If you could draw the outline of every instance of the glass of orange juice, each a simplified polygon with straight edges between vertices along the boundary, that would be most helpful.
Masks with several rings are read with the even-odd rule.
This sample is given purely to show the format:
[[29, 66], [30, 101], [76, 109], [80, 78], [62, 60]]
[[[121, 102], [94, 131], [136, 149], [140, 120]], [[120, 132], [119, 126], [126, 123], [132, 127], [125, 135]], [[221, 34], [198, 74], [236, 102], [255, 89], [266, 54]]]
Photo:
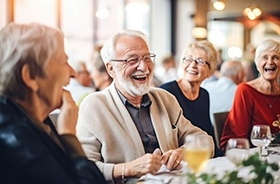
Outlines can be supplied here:
[[198, 173], [206, 167], [209, 159], [211, 155], [211, 146], [208, 137], [203, 135], [189, 135], [185, 138], [184, 153], [184, 160], [187, 164], [188, 168], [194, 173], [197, 175]]

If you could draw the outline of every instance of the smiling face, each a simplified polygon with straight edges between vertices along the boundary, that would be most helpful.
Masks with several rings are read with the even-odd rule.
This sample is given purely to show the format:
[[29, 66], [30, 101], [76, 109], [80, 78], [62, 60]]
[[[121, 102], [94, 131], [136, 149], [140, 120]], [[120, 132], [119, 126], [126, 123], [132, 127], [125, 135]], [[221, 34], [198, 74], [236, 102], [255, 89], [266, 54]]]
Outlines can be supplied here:
[[[149, 91], [152, 78], [153, 74], [154, 62], [146, 62], [143, 58], [140, 62], [136, 63], [117, 62], [111, 61], [109, 64], [111, 69], [110, 73], [114, 80], [117, 87], [122, 93], [122, 94], [128, 98], [130, 97], [141, 96]], [[146, 55], [150, 53], [145, 41], [139, 37], [131, 36], [121, 36], [116, 43], [115, 59], [128, 59], [137, 57], [141, 58]]]
[[257, 64], [257, 68], [263, 78], [267, 80], [278, 80], [278, 79], [280, 75], [280, 57], [279, 53], [272, 51], [265, 51], [261, 53], [259, 60]]
[[[71, 67], [67, 61], [68, 58], [63, 49], [60, 49], [60, 50], [56, 52], [59, 52], [58, 56], [50, 60], [46, 65], [44, 69], [45, 71], [45, 76], [43, 77], [37, 77], [37, 81], [39, 87], [36, 93], [41, 102], [51, 111], [55, 109], [60, 107], [62, 103], [62, 94], [64, 86], [66, 86], [69, 82], [70, 78], [75, 76], [75, 72], [72, 67]], [[63, 46], [63, 44], [61, 48], [65, 48]]]
[[[183, 79], [189, 82], [196, 82], [200, 83], [206, 78], [210, 76], [210, 69], [208, 65], [206, 64], [203, 66], [199, 65], [197, 62], [193, 61], [190, 63], [186, 63], [182, 61], [180, 62], [182, 62], [180, 66], [183, 72]], [[194, 59], [201, 59], [205, 61], [209, 61], [209, 59], [207, 56], [207, 55], [203, 49], [197, 48], [193, 48], [189, 50], [184, 54], [184, 57], [186, 57]]]

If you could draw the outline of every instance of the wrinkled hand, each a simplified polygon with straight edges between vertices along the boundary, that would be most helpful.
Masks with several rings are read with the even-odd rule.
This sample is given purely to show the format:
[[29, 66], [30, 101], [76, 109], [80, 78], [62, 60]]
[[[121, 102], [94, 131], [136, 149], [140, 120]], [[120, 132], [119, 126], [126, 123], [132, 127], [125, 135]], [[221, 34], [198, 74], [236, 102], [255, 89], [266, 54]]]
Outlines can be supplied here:
[[171, 150], [170, 150], [166, 152], [162, 155], [161, 163], [166, 165], [169, 170], [177, 170], [182, 168], [181, 163], [181, 162], [183, 158], [183, 150], [184, 152], [183, 148], [177, 148], [179, 149]]
[[132, 177], [140, 177], [148, 173], [155, 174], [160, 168], [162, 164], [161, 163], [161, 152], [157, 147], [154, 152], [153, 154], [148, 153], [137, 159], [132, 161], [133, 162], [126, 163], [126, 168], [129, 168], [129, 175]]
[[78, 108], [73, 99], [69, 91], [64, 90], [62, 96], [62, 105], [60, 109], [60, 112], [57, 119], [57, 130], [59, 134], [75, 134], [76, 132], [76, 126], [78, 115]]

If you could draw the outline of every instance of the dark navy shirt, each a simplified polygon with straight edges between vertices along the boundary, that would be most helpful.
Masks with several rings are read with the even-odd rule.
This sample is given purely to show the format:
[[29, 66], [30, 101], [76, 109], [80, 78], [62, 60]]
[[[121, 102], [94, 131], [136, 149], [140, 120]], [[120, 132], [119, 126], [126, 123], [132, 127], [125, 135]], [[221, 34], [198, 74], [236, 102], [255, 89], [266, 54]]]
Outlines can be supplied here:
[[[162, 88], [173, 94], [176, 98], [180, 105], [183, 111], [183, 115], [188, 119], [190, 120], [193, 125], [197, 126], [206, 132], [213, 137], [214, 142], [215, 141], [214, 130], [214, 129], [211, 122], [209, 112], [209, 104], [210, 104], [208, 92], [203, 88], [200, 88], [198, 98], [194, 100], [190, 100], [187, 98], [185, 96], [179, 87], [177, 81], [174, 80], [167, 83], [161, 85], [160, 88]], [[224, 154], [223, 153], [216, 149], [215, 154], [215, 156], [219, 156]]]
[[153, 153], [153, 151], [157, 148], [159, 148], [159, 146], [155, 131], [154, 130], [150, 116], [150, 109], [151, 103], [152, 103], [147, 94], [143, 96], [140, 108], [134, 106], [117, 90], [120, 97], [122, 101], [125, 105], [140, 135], [145, 151], [145, 153]]

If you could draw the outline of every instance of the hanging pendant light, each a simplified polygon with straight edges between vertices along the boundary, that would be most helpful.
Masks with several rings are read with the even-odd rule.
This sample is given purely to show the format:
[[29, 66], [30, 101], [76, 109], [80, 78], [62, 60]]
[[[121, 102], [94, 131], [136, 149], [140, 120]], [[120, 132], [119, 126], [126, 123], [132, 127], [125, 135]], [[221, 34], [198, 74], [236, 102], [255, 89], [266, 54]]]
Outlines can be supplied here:
[[212, 0], [212, 4], [214, 8], [218, 11], [220, 11], [224, 9], [225, 7], [225, 1], [223, 0]]
[[243, 11], [243, 14], [249, 18], [250, 20], [254, 20], [258, 18], [262, 13], [261, 9], [259, 8], [255, 5], [251, 5], [247, 6]]

